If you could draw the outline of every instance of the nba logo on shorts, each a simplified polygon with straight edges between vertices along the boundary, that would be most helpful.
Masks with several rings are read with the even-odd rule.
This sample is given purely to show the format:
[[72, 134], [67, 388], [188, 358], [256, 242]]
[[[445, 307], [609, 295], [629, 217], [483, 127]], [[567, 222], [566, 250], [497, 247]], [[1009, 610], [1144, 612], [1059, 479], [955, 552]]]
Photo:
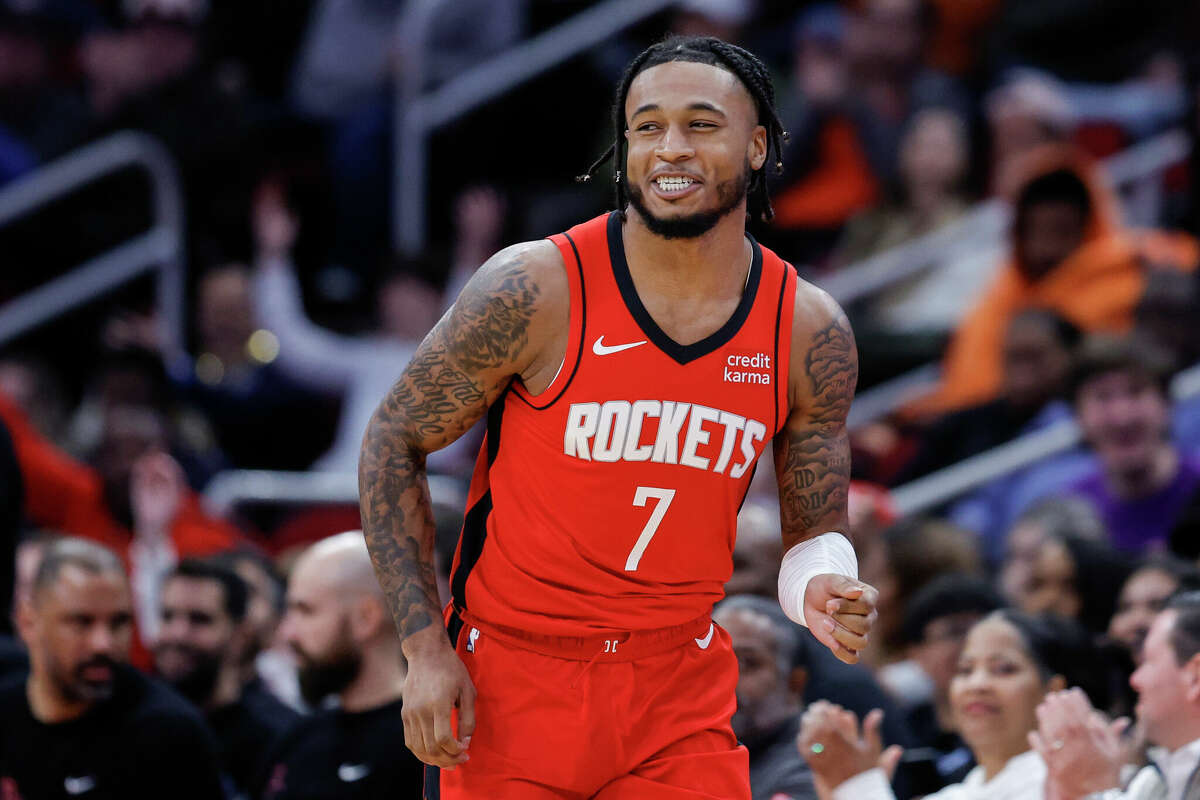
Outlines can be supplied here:
[[473, 627], [470, 631], [467, 646], [466, 648], [468, 652], [475, 652], [475, 643], [480, 633], [478, 629]]

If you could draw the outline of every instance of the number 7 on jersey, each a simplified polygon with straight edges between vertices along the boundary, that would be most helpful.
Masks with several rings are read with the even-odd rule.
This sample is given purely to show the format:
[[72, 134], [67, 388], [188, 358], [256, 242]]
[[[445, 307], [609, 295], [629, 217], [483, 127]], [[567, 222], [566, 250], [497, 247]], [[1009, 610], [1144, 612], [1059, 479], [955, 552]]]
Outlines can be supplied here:
[[624, 569], [628, 571], [636, 571], [641, 558], [663, 519], [675, 495], [676, 490], [642, 486], [636, 488], [633, 505], [639, 507], [645, 507], [649, 499], [657, 499], [658, 501], [627, 559]]

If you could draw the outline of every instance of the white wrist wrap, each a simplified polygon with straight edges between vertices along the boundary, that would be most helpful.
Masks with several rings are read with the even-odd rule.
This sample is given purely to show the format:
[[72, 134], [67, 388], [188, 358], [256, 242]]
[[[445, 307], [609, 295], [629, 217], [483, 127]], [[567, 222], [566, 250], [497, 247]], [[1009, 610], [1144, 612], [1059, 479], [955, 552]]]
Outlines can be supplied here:
[[858, 569], [856, 554], [850, 542], [842, 533], [828, 532], [794, 545], [783, 556], [778, 579], [778, 593], [780, 605], [789, 618], [798, 624], [809, 627], [804, 615], [804, 598], [807, 585], [813, 577], [823, 574], [835, 574], [857, 579]]

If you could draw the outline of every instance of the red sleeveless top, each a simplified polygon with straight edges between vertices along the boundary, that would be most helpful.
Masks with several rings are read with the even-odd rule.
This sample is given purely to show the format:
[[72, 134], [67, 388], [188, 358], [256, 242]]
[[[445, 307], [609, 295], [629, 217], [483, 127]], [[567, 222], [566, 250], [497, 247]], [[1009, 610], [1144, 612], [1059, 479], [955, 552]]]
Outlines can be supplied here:
[[753, 258], [744, 295], [732, 317], [717, 332], [689, 346], [675, 343], [655, 324], [637, 295], [625, 257], [620, 217], [609, 213], [550, 238], [562, 252], [570, 289], [569, 336], [564, 363], [550, 385], [535, 397], [515, 380], [489, 410], [487, 434], [473, 476], [463, 530], [451, 580], [453, 606], [479, 620], [547, 635], [568, 636], [675, 626], [710, 612], [731, 573], [737, 514], [759, 458], [786, 420], [791, 332], [797, 277], [793, 268], [751, 239]]

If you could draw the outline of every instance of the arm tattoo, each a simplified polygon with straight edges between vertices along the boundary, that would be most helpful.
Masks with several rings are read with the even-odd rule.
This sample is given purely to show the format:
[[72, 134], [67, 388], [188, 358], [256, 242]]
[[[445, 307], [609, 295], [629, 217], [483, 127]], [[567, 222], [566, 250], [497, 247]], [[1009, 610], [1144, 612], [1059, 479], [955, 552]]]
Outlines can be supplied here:
[[846, 504], [850, 471], [850, 452], [845, 423], [857, 379], [857, 359], [851, 330], [845, 316], [839, 313], [830, 324], [816, 335], [805, 359], [806, 375], [811, 385], [811, 402], [803, 423], [789, 425], [776, 442], [776, 458], [785, 546], [825, 531], [846, 529]]
[[375, 569], [402, 639], [432, 624], [440, 615], [433, 564], [434, 522], [425, 469], [425, 454], [456, 439], [483, 415], [488, 403], [495, 400], [515, 369], [505, 369], [525, 348], [539, 290], [526, 271], [521, 252], [486, 268], [488, 274], [465, 290], [450, 313], [431, 332], [373, 416], [365, 434], [359, 469], [360, 508], [363, 530]]

